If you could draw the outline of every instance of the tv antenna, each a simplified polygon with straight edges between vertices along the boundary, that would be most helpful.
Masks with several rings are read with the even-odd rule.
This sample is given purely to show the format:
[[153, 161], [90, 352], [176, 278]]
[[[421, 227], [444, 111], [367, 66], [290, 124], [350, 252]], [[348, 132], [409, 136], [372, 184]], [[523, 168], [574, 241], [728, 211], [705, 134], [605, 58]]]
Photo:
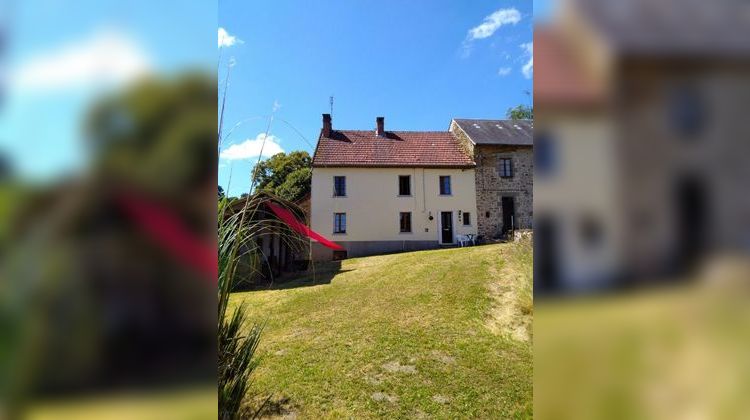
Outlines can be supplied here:
[[329, 97], [330, 109], [330, 114], [333, 115], [334, 95]]

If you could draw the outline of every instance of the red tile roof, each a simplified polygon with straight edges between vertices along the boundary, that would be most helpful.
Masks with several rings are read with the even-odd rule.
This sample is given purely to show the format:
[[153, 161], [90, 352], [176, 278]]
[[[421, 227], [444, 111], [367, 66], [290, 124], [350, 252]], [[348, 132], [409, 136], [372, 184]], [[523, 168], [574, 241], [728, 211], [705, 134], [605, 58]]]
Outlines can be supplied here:
[[313, 167], [441, 167], [466, 168], [475, 166], [473, 160], [460, 146], [457, 139], [448, 131], [433, 132], [387, 131], [385, 137], [377, 137], [374, 130], [361, 131], [357, 130], [334, 130], [329, 137], [320, 136], [313, 160]]
[[568, 45], [563, 42], [562, 37], [555, 28], [539, 26], [534, 30], [534, 54], [536, 71], [534, 77], [534, 103], [543, 106], [553, 105], [567, 106], [600, 104], [604, 98], [604, 94], [584, 73], [572, 53]]

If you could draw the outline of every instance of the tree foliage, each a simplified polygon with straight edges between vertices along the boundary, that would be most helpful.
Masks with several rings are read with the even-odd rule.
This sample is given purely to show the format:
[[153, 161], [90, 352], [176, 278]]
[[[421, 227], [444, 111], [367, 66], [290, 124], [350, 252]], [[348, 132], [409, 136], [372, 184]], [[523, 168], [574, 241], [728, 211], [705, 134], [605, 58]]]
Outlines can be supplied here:
[[86, 137], [93, 154], [95, 169], [99, 178], [122, 182], [165, 196], [179, 197], [194, 192], [215, 176], [217, 170], [215, 81], [198, 73], [182, 75], [178, 78], [145, 80], [122, 93], [102, 98], [90, 111], [85, 122]]
[[306, 151], [294, 151], [288, 154], [279, 153], [266, 160], [260, 162], [254, 170], [254, 180], [258, 191], [267, 191], [289, 201], [295, 201], [301, 199], [310, 192], [311, 178], [312, 173], [311, 166], [312, 159]]
[[523, 119], [533, 120], [533, 107], [526, 105], [522, 104], [514, 107], [509, 108], [506, 112], [506, 117], [513, 120], [525, 120]]

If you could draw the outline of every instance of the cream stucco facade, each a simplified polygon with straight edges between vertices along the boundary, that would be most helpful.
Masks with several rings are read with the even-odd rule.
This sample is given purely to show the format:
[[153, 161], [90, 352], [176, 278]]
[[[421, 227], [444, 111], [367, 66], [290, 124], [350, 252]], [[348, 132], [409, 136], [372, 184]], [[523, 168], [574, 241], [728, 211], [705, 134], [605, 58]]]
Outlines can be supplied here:
[[[314, 167], [312, 176], [311, 207], [311, 228], [347, 248], [348, 256], [354, 256], [430, 248], [456, 243], [456, 235], [477, 234], [477, 219], [474, 169], [397, 168]], [[338, 175], [346, 178], [346, 197], [334, 197], [334, 179]], [[334, 213], [346, 213], [346, 233], [334, 233]], [[409, 175], [411, 196], [399, 196], [399, 176]], [[400, 215], [403, 211], [411, 214], [411, 233], [402, 233], [400, 227]], [[313, 256], [319, 260], [332, 258], [332, 251], [314, 245]], [[451, 195], [440, 195], [440, 176], [450, 176]], [[447, 218], [450, 213], [452, 231], [445, 234], [451, 237], [451, 242], [444, 242], [442, 218]], [[469, 225], [464, 225], [464, 215], [469, 212]]]

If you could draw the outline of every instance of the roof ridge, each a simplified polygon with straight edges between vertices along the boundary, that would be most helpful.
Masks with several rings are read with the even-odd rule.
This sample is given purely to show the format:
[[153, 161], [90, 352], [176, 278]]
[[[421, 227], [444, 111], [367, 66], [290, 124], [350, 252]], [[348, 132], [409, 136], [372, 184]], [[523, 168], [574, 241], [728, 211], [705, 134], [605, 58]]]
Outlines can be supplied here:
[[[448, 134], [452, 133], [448, 130], [385, 130], [385, 132], [400, 133], [442, 133]], [[332, 131], [346, 132], [344, 131], [355, 132], [373, 132], [376, 130], [368, 130], [346, 129], [336, 129]]]
[[502, 119], [490, 119], [468, 118], [455, 118], [452, 120], [459, 121], [492, 121], [513, 122], [533, 122], [533, 119], [514, 119], [510, 118]]

